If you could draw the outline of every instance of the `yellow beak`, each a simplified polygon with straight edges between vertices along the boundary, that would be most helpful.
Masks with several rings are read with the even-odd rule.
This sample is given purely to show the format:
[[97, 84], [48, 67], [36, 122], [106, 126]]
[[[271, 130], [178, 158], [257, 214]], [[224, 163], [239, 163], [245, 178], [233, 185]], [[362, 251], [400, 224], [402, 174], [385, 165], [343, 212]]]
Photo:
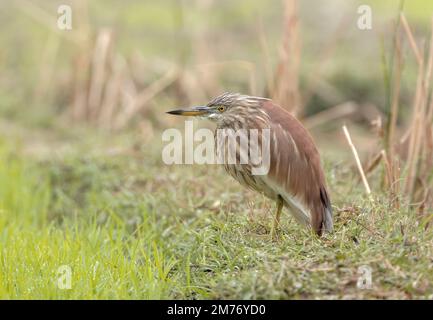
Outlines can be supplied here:
[[200, 116], [208, 114], [209, 110], [209, 108], [205, 106], [195, 106], [197, 107], [193, 107], [186, 109], [181, 109], [169, 111], [167, 112], [168, 114], [186, 116]]

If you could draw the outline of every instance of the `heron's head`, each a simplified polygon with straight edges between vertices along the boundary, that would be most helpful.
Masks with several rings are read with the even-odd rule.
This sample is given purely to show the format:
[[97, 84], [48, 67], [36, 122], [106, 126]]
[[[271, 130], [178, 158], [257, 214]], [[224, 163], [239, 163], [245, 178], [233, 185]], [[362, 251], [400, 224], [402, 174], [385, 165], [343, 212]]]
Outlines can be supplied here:
[[269, 100], [265, 98], [242, 95], [238, 93], [225, 93], [219, 96], [218, 96], [205, 105], [169, 111], [168, 114], [187, 116], [194, 116], [208, 119], [219, 123], [234, 118], [245, 117], [257, 110], [261, 106], [261, 102]]

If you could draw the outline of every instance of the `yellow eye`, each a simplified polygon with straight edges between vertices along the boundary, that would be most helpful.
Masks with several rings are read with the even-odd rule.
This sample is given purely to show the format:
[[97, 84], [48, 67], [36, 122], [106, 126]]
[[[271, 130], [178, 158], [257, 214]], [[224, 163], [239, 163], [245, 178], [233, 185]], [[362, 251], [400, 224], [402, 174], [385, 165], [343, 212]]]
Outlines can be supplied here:
[[218, 106], [217, 109], [219, 112], [224, 112], [225, 110], [225, 106]]

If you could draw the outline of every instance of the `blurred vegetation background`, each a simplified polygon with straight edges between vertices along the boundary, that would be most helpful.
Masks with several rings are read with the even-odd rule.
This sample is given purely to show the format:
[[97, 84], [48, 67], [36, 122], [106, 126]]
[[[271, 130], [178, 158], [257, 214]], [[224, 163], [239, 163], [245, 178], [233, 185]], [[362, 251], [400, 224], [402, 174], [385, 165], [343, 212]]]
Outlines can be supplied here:
[[[164, 111], [173, 106], [200, 103], [223, 91], [233, 91], [261, 95], [271, 95], [271, 85], [276, 76], [286, 35], [290, 43], [296, 35], [293, 58], [299, 55], [299, 62], [295, 61], [293, 74], [299, 84], [300, 99], [297, 107], [304, 117], [349, 101], [355, 103], [357, 116], [352, 118], [366, 124], [384, 111], [386, 94], [384, 90], [382, 56], [390, 52], [393, 25], [398, 15], [399, 1], [352, 1], [334, 0], [320, 3], [310, 0], [300, 2], [298, 11], [290, 13], [283, 1], [274, 1], [271, 6], [268, 1], [215, 1], [211, 0], [181, 1], [168, 0], [158, 1], [40, 1], [20, 0], [0, 3], [0, 114], [4, 119], [21, 121], [27, 125], [58, 126], [70, 123], [69, 119], [93, 121], [108, 129], [129, 127], [145, 120], [153, 126], [165, 125]], [[428, 38], [433, 2], [426, 0], [414, 0], [406, 2], [404, 10], [416, 34]], [[402, 103], [410, 105], [416, 80], [416, 68], [409, 57], [406, 67], [402, 92]], [[72, 6], [73, 29], [64, 31], [57, 29], [57, 7], [63, 3]], [[357, 9], [360, 4], [369, 4], [373, 11], [373, 30], [359, 30], [356, 23], [359, 16]], [[289, 15], [300, 24], [294, 30], [287, 30], [284, 20]], [[67, 122], [59, 124], [59, 116], [67, 116]], [[406, 55], [410, 48], [404, 48]]]
[[[431, 78], [433, 66], [432, 0], [401, 0], [301, 0], [165, 0], [155, 1], [123, 0], [18, 0], [0, 2], [0, 261], [0, 298], [267, 298], [397, 298], [432, 297], [432, 232], [424, 232], [432, 222], [433, 150], [433, 110]], [[336, 231], [322, 241], [284, 219], [279, 241], [269, 240], [270, 205], [267, 200], [240, 187], [215, 166], [166, 166], [161, 159], [161, 131], [171, 127], [183, 128], [183, 121], [164, 112], [177, 107], [202, 104], [225, 90], [270, 97], [295, 114], [311, 131], [321, 151], [334, 209]], [[353, 157], [340, 127], [347, 124], [373, 192], [366, 198]], [[74, 269], [74, 290], [60, 291], [51, 283], [57, 267], [66, 263]], [[373, 290], [360, 290], [356, 286], [358, 266], [371, 265], [375, 277]], [[59, 5], [69, 5], [72, 10], [72, 30], [59, 30], [57, 23]], [[372, 30], [360, 30], [357, 25], [360, 4], [372, 7]], [[213, 126], [201, 120], [199, 126]]]

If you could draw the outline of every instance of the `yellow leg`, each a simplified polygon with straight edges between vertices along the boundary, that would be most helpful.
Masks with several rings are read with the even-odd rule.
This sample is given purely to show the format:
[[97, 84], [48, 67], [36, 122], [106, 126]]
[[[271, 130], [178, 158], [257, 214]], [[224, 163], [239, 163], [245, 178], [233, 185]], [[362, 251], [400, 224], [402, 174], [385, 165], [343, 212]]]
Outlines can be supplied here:
[[271, 238], [274, 239], [274, 235], [276, 231], [279, 226], [281, 213], [282, 212], [283, 204], [283, 200], [280, 195], [279, 197], [278, 195], [277, 206], [277, 210], [272, 227], [271, 232]]

